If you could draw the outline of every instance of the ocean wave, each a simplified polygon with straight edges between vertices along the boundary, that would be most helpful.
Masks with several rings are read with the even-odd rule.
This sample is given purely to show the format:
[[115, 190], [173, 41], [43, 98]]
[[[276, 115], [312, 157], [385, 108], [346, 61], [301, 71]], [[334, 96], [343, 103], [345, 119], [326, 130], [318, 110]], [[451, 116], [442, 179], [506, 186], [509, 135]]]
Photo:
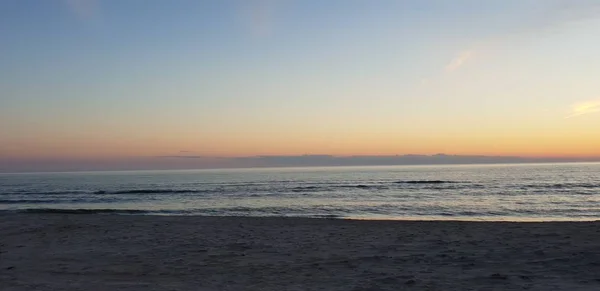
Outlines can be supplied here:
[[51, 203], [55, 203], [58, 201], [54, 200], [45, 200], [27, 199], [0, 199], [0, 204], [36, 204]]
[[44, 213], [67, 214], [101, 214], [105, 213], [106, 214], [110, 213], [115, 214], [150, 214], [155, 211], [140, 210], [126, 209], [69, 209], [47, 208], [31, 208], [27, 209], [18, 210], [18, 212], [29, 213]]
[[306, 217], [316, 218], [331, 219], [337, 219], [344, 218], [344, 217], [340, 215], [330, 214], [316, 214], [314, 215], [310, 215]]
[[333, 219], [341, 219], [345, 216], [331, 213], [299, 213], [301, 212], [289, 213], [283, 209], [270, 209], [270, 211], [264, 211], [267, 209], [257, 209], [246, 207], [236, 207], [228, 209], [199, 209], [183, 211], [181, 210], [146, 210], [124, 209], [73, 209], [51, 208], [34, 208], [14, 210], [0, 210], [0, 212], [11, 212], [31, 214], [105, 214], [128, 215], [186, 215], [208, 216], [227, 217], [232, 216], [255, 217], [301, 217], [310, 218]]
[[93, 192], [93, 194], [175, 194], [196, 193], [202, 193], [209, 192], [206, 190], [200, 190], [180, 189], [136, 189], [132, 190], [107, 191], [101, 190]]
[[84, 190], [67, 190], [45, 191], [39, 191], [21, 190], [23, 191], [1, 192], [0, 195], [60, 195], [81, 194], [92, 194], [93, 192], [94, 191]]
[[463, 182], [444, 180], [407, 180], [405, 181], [397, 181], [393, 183], [400, 184], [437, 184], [456, 183], [463, 183]]
[[296, 187], [289, 189], [293, 192], [314, 192], [331, 191], [334, 189], [376, 189], [380, 190], [389, 189], [389, 187], [384, 185], [377, 185], [355, 184], [349, 184], [347, 185], [339, 185], [317, 186], [302, 186]]
[[80, 197], [82, 198], [70, 199], [60, 199], [62, 198], [54, 199], [0, 199], [0, 205], [3, 204], [46, 204], [67, 203], [107, 203], [118, 202], [129, 201], [129, 199], [105, 199], [107, 198], [98, 199], [91, 197]]
[[484, 185], [472, 184], [465, 182], [461, 182], [445, 180], [405, 180], [407, 181], [385, 182], [380, 182], [365, 184], [352, 184], [324, 183], [308, 185], [273, 185], [265, 184], [264, 187], [252, 187], [254, 184], [242, 185], [232, 185], [222, 184], [218, 187], [197, 189], [191, 188], [186, 189], [170, 188], [159, 189], [141, 188], [137, 189], [83, 190], [38, 191], [1, 192], [0, 195], [107, 195], [122, 195], [165, 194], [234, 194], [239, 193], [262, 192], [266, 191], [283, 193], [288, 192], [321, 192], [334, 191], [338, 189], [384, 190], [411, 185], [421, 188], [430, 189], [460, 189], [472, 187], [477, 188], [481, 188], [485, 187]]
[[310, 192], [325, 191], [329, 189], [329, 187], [311, 186], [299, 186], [289, 189], [293, 192]]
[[600, 184], [596, 183], [581, 183], [575, 182], [577, 183], [561, 183], [539, 184], [527, 184], [522, 186], [523, 189], [532, 188], [553, 189], [561, 189], [580, 188], [584, 188], [591, 189], [600, 188]]
[[[438, 216], [445, 217], [480, 217], [478, 218], [487, 217], [493, 217], [508, 216], [512, 213], [508, 212], [492, 211], [470, 211], [465, 210], [461, 211], [445, 211], [419, 212], [414, 216], [434, 217]], [[409, 215], [414, 215], [413, 213]]]
[[347, 188], [364, 189], [387, 189], [389, 188], [383, 185], [371, 185], [359, 184], [357, 185], [348, 185], [336, 186], [339, 188]]

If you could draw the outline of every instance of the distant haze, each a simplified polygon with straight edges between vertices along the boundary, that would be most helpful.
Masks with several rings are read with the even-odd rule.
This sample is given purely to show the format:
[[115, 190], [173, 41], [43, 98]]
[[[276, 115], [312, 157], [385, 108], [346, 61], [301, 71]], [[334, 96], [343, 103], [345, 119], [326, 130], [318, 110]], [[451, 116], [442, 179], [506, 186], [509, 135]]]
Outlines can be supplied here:
[[458, 155], [435, 154], [437, 155], [405, 155], [383, 156], [343, 156], [321, 155], [273, 156], [226, 157], [220, 158], [187, 155], [129, 158], [123, 158], [112, 160], [90, 160], [86, 159], [72, 160], [65, 159], [59, 160], [41, 160], [21, 161], [0, 160], [0, 172], [92, 171], [115, 170], [150, 170], [173, 169], [203, 169], [236, 168], [279, 167], [359, 166], [414, 165], [480, 164], [519, 163], [549, 163], [572, 162], [593, 162], [600, 161], [600, 158], [534, 158], [499, 156]]

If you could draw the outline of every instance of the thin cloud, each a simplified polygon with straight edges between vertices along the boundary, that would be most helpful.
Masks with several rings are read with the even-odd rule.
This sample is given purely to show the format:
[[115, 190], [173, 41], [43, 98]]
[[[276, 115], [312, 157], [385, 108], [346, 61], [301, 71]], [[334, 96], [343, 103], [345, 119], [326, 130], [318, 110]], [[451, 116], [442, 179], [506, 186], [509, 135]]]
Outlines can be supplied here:
[[551, 32], [555, 29], [569, 24], [575, 22], [600, 18], [600, 1], [596, 0], [550, 0], [543, 2], [535, 5], [542, 5], [541, 9], [526, 19], [514, 30], [508, 31], [504, 34], [496, 35], [481, 41], [477, 49], [473, 48], [463, 51], [459, 54], [446, 65], [445, 70], [448, 73], [458, 70], [474, 57], [475, 52], [481, 49], [485, 50], [485, 47], [494, 46], [499, 42], [505, 42], [514, 37], [526, 37], [543, 35], [542, 32]]
[[92, 20], [98, 15], [99, 11], [99, 4], [97, 0], [64, 0], [65, 6], [76, 16], [82, 20]]
[[588, 114], [600, 112], [600, 100], [593, 100], [591, 101], [587, 101], [574, 104], [571, 106], [570, 113], [565, 117], [566, 119], [580, 116]]
[[254, 36], [269, 36], [273, 31], [274, 15], [280, 3], [273, 0], [250, 0], [242, 2], [242, 20], [244, 24]]
[[473, 57], [474, 53], [475, 53], [474, 50], [465, 50], [455, 57], [451, 62], [446, 65], [445, 70], [447, 72], [453, 72], [457, 70]]
[[600, 2], [596, 0], [555, 0], [555, 3], [550, 2], [549, 10], [542, 14], [539, 20], [542, 25], [551, 26], [561, 25], [572, 22], [593, 19], [600, 17]]

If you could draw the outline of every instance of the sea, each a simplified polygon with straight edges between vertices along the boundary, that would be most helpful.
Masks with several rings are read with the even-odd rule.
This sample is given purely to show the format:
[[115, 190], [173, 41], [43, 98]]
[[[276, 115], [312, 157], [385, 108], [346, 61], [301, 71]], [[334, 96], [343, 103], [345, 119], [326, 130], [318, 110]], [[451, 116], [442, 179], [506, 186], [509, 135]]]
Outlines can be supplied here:
[[125, 171], [0, 174], [0, 212], [107, 214], [138, 215], [167, 215], [305, 217], [336, 219], [464, 220], [501, 221], [575, 221], [600, 219], [600, 163], [562, 163], [558, 164], [515, 164], [469, 165], [333, 167], [229, 169], [209, 170]]

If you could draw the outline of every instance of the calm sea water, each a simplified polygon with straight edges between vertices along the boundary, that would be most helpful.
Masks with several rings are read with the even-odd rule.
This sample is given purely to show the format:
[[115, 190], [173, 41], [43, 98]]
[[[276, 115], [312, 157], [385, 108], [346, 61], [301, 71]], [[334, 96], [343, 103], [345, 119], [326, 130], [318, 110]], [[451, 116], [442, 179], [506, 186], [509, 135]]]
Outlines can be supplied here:
[[380, 219], [450, 219], [485, 220], [600, 220], [600, 163], [575, 164], [468, 165], [433, 166], [297, 168], [258, 169], [102, 172], [15, 174], [0, 174], [0, 211], [102, 213], [234, 216], [284, 216]]

